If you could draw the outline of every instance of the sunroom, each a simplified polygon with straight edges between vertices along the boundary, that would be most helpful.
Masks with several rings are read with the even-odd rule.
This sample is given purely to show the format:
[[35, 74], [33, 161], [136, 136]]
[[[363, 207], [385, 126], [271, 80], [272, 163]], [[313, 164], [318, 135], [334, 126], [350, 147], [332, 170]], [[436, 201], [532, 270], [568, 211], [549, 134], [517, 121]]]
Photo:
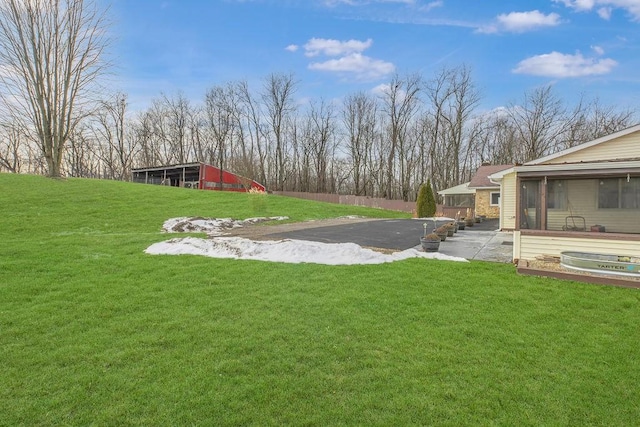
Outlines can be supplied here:
[[[513, 232], [513, 261], [534, 261], [539, 259], [560, 258], [567, 252], [585, 253], [589, 257], [610, 256], [616, 259], [636, 259], [640, 257], [640, 124], [602, 137], [490, 175], [490, 180], [500, 185], [500, 229]], [[640, 275], [640, 261], [631, 267]]]
[[528, 165], [515, 167], [516, 177], [516, 218], [517, 242], [515, 258], [530, 259], [539, 254], [557, 255], [564, 250], [579, 250], [609, 253], [621, 253], [640, 257], [640, 161], [635, 160], [564, 164]]

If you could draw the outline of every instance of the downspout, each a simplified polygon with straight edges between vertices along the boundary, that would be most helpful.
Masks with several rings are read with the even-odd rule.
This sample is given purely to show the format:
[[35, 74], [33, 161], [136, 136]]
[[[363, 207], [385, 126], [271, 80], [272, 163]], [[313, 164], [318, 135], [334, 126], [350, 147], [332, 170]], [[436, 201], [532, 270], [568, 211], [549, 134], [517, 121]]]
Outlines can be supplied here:
[[503, 230], [503, 219], [504, 205], [503, 207], [504, 202], [504, 198], [502, 197], [504, 193], [503, 191], [503, 187], [502, 183], [503, 179], [501, 177], [498, 181], [494, 179], [489, 176], [489, 181], [493, 184], [498, 185], [500, 188], [500, 201], [499, 206], [500, 210], [499, 219], [499, 230]]

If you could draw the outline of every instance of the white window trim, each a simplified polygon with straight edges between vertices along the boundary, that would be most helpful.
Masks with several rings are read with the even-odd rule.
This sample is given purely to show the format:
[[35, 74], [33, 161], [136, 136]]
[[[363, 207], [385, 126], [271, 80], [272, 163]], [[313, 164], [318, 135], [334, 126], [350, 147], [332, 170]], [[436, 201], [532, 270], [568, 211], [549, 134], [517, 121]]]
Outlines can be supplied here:
[[[495, 206], [500, 206], [500, 202], [501, 196], [500, 191], [493, 191], [491, 192], [490, 193], [490, 206], [494, 207]], [[494, 194], [498, 194], [498, 203], [494, 204], [493, 201], [493, 196]]]

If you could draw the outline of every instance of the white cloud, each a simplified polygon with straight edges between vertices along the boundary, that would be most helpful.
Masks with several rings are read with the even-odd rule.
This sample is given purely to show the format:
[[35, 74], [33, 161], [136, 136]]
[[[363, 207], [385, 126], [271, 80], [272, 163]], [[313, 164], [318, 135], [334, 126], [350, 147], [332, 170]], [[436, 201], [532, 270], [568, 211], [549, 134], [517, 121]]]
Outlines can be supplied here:
[[599, 16], [604, 19], [609, 19], [614, 8], [624, 10], [631, 15], [632, 19], [636, 21], [640, 21], [640, 0], [554, 0], [554, 2], [563, 4], [567, 7], [579, 12], [589, 12], [596, 8]]
[[546, 15], [537, 10], [525, 12], [514, 12], [498, 15], [495, 22], [489, 25], [479, 28], [477, 32], [485, 33], [508, 32], [520, 33], [534, 30], [540, 28], [558, 26], [561, 22], [560, 15], [553, 13]]
[[341, 41], [333, 39], [311, 38], [304, 46], [306, 56], [313, 57], [323, 54], [327, 56], [338, 56], [345, 55], [357, 52], [361, 52], [369, 48], [373, 43], [372, 39], [367, 39], [366, 41], [354, 40]]
[[[379, 97], [387, 97], [391, 95], [392, 89], [391, 85], [387, 83], [378, 85], [371, 90], [371, 93]], [[407, 92], [401, 87], [396, 87], [395, 90], [395, 96], [398, 102], [402, 102], [406, 98]]]
[[500, 24], [505, 30], [515, 32], [522, 32], [541, 27], [556, 26], [560, 24], [560, 15], [553, 13], [546, 15], [536, 10], [533, 11], [525, 12], [512, 12], [508, 14], [502, 14], [497, 17], [497, 19]]
[[590, 10], [595, 6], [595, 0], [554, 0], [554, 2], [563, 4], [568, 7], [581, 11], [585, 11]]
[[416, 3], [416, 0], [324, 0], [325, 5], [332, 7], [340, 5], [357, 6], [364, 6], [369, 5], [373, 3], [396, 3], [401, 4], [412, 5]]
[[604, 49], [600, 46], [591, 46], [591, 49], [598, 55], [603, 55], [605, 53]]
[[299, 46], [294, 44], [293, 44], [286, 46], [285, 50], [292, 52], [296, 52], [299, 48]]
[[599, 8], [597, 12], [600, 17], [605, 20], [609, 20], [611, 17], [612, 12], [612, 8], [608, 7]]
[[[330, 72], [353, 75], [357, 80], [371, 80], [387, 76], [395, 71], [395, 65], [389, 62], [364, 55], [362, 53], [373, 45], [373, 39], [361, 40], [352, 39], [344, 41], [332, 39], [316, 38], [312, 38], [303, 46], [305, 56], [310, 57], [326, 56], [334, 58], [325, 60], [319, 60], [308, 65], [309, 70]], [[294, 51], [293, 49], [286, 48], [289, 50]]]
[[439, 1], [433, 1], [429, 3], [426, 5], [420, 7], [419, 10], [422, 12], [428, 12], [433, 9], [444, 6], [444, 2], [441, 0], [437, 0]]
[[322, 62], [314, 62], [309, 65], [309, 69], [313, 70], [334, 72], [341, 73], [350, 73], [355, 75], [358, 79], [367, 80], [380, 78], [395, 72], [395, 67], [392, 63], [371, 58], [358, 53], [352, 53], [337, 59], [333, 59]]
[[522, 60], [513, 71], [515, 73], [557, 78], [578, 77], [607, 74], [618, 64], [615, 60], [607, 58], [602, 59], [586, 58], [580, 53], [573, 55], [556, 52], [535, 56]]
[[390, 89], [390, 85], [388, 83], [384, 83], [376, 86], [372, 89], [371, 88], [371, 93], [374, 95], [379, 96], [383, 96], [388, 93]]

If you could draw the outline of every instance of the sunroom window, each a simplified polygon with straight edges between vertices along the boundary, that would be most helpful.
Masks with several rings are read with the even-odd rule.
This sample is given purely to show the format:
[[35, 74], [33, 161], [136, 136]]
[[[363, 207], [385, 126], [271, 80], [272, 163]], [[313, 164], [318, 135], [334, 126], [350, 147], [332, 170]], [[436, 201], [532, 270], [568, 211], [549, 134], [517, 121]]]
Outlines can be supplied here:
[[525, 229], [554, 231], [563, 232], [595, 232], [640, 234], [640, 178], [625, 175], [615, 177], [587, 177], [554, 179], [542, 177], [522, 178], [519, 187], [519, 229]]
[[456, 194], [452, 195], [445, 195], [445, 206], [462, 207], [470, 207], [474, 205], [474, 195], [470, 194]]
[[626, 209], [636, 209], [640, 208], [640, 178], [630, 178], [628, 179], [621, 179], [621, 208]]
[[632, 177], [626, 178], [611, 178], [599, 180], [598, 191], [598, 209], [636, 209], [640, 208], [640, 178]]
[[566, 209], [567, 205], [567, 184], [565, 180], [547, 180], [547, 209], [557, 209], [562, 210]]

